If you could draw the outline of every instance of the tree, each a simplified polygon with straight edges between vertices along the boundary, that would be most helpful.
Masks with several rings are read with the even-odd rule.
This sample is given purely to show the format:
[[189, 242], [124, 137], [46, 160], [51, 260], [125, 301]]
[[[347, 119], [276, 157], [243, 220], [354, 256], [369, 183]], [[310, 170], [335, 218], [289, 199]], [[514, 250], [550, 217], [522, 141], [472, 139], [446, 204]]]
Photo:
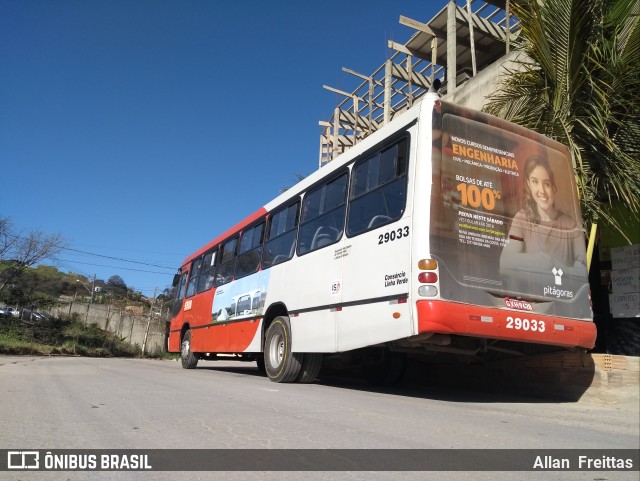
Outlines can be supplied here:
[[583, 214], [589, 224], [603, 219], [626, 237], [625, 226], [616, 220], [611, 207], [618, 203], [626, 205], [635, 218], [630, 228], [637, 228], [637, 220], [640, 215], [640, 122], [640, 32], [638, 0], [520, 0], [512, 3], [513, 12], [520, 19], [522, 30], [517, 46], [525, 53], [495, 94], [491, 96], [485, 110], [553, 138], [568, 146], [571, 153], [580, 192]]
[[47, 235], [38, 230], [33, 230], [26, 233], [17, 232], [10, 219], [0, 216], [0, 260], [2, 264], [0, 274], [0, 293], [4, 290], [7, 285], [18, 277], [28, 268], [46, 259], [54, 259], [56, 255], [66, 247], [67, 241], [59, 234]]
[[121, 288], [126, 290], [127, 286], [124, 280], [118, 275], [112, 275], [107, 281], [107, 285], [111, 287]]

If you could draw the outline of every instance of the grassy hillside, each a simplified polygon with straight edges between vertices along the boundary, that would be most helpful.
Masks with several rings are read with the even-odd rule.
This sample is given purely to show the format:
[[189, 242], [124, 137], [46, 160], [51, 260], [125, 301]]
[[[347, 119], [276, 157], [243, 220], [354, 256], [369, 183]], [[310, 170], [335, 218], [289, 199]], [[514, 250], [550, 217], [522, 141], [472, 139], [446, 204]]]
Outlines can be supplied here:
[[38, 321], [24, 321], [11, 316], [0, 316], [0, 354], [12, 354], [53, 355], [58, 354], [97, 357], [130, 357], [142, 355], [140, 346], [136, 345], [132, 346], [111, 333], [104, 331], [93, 325], [87, 325], [75, 315], [61, 319], [49, 319]]

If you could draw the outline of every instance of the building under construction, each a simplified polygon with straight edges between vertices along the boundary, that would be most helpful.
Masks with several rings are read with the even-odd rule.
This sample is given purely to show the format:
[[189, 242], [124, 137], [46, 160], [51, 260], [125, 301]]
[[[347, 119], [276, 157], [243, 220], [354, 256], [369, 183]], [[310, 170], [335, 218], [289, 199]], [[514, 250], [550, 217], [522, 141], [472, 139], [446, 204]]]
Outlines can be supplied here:
[[389, 40], [388, 47], [394, 52], [388, 60], [369, 76], [343, 67], [343, 71], [362, 80], [356, 89], [349, 93], [327, 86], [323, 87], [345, 97], [337, 106], [329, 121], [320, 121], [321, 128], [319, 166], [323, 166], [418, 102], [436, 80], [441, 83], [440, 93], [453, 102], [480, 109], [486, 96], [490, 93], [504, 67], [514, 56], [510, 47], [520, 31], [518, 19], [509, 13], [509, 0], [451, 0], [427, 23], [401, 16], [399, 22], [415, 31], [404, 45]]

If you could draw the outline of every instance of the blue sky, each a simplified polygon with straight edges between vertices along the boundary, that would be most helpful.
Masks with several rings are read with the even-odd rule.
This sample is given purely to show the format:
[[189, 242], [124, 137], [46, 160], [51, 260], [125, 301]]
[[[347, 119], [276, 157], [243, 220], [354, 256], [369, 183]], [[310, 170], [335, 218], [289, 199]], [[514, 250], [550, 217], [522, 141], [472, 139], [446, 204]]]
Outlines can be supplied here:
[[63, 234], [72, 249], [61, 253], [58, 268], [104, 279], [117, 274], [130, 286], [149, 296], [169, 286], [176, 268], [191, 253], [296, 182], [295, 174], [309, 174], [317, 168], [320, 130], [318, 120], [328, 120], [340, 97], [322, 88], [323, 83], [349, 92], [361, 82], [340, 70], [344, 66], [369, 75], [392, 54], [386, 47], [388, 38], [404, 44], [414, 31], [397, 23], [400, 14], [425, 22], [447, 4], [445, 0], [294, 1], [114, 0], [0, 0], [0, 216], [10, 217], [18, 229]]

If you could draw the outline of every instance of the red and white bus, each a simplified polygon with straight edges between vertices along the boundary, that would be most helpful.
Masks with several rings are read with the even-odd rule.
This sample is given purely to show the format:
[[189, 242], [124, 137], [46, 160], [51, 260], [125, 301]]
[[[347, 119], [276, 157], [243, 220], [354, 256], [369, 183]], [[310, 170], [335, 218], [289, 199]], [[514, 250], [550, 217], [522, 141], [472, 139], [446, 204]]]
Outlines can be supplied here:
[[569, 151], [561, 144], [506, 121], [441, 101], [437, 95], [428, 93], [422, 101], [186, 258], [175, 279], [176, 296], [168, 340], [168, 351], [181, 353], [183, 368], [194, 368], [200, 359], [216, 359], [218, 354], [256, 362], [274, 382], [313, 382], [324, 360], [360, 365], [366, 378], [375, 383], [391, 383], [398, 379], [409, 355], [433, 354], [487, 358], [568, 348], [591, 349], [597, 335], [592, 318], [581, 215]]

